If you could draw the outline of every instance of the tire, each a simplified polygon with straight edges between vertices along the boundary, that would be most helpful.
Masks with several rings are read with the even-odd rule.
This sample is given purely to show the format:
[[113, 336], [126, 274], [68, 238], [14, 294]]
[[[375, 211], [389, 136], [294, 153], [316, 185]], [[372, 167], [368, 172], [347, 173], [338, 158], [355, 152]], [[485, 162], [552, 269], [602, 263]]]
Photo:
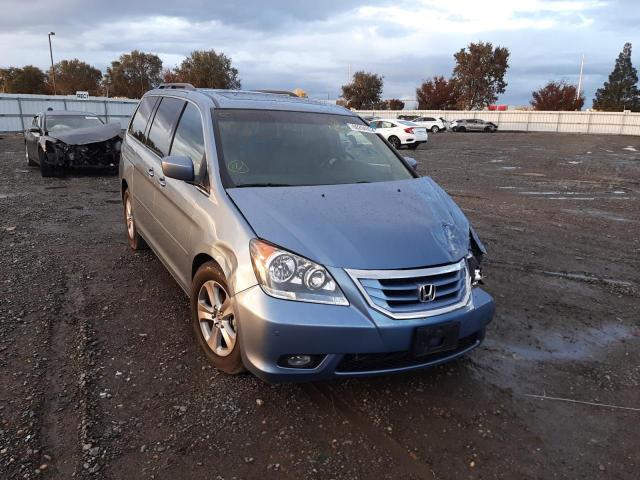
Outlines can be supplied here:
[[409, 144], [408, 147], [410, 150], [416, 150], [418, 148], [419, 144], [420, 143], [412, 143], [414, 144]]
[[37, 166], [37, 163], [32, 160], [29, 154], [29, 153], [26, 141], [25, 144], [25, 156], [27, 161], [27, 165], [30, 166]]
[[457, 127], [455, 131], [460, 132], [466, 132], [466, 127], [462, 126], [458, 127]]
[[147, 249], [148, 247], [145, 241], [138, 232], [136, 227], [131, 197], [127, 188], [123, 195], [123, 215], [125, 223], [125, 229], [129, 246], [135, 251]]
[[211, 261], [203, 264], [197, 271], [192, 282], [190, 301], [191, 306], [192, 328], [196, 341], [204, 353], [208, 361], [216, 368], [230, 375], [235, 375], [245, 371], [240, 352], [240, 336], [239, 323], [235, 317], [228, 292], [228, 288], [225, 276], [216, 264]]
[[488, 126], [484, 128], [484, 132], [487, 133], [492, 133], [493, 130], [492, 127], [491, 127]]
[[401, 142], [399, 138], [395, 136], [391, 136], [388, 140], [391, 144], [396, 150], [399, 150], [401, 145]]
[[435, 134], [439, 132], [440, 130], [440, 129], [437, 125], [433, 125], [431, 128], [431, 132]]
[[49, 164], [47, 160], [47, 153], [41, 153], [40, 158], [40, 169], [42, 177], [56, 177], [61, 176], [60, 168]]

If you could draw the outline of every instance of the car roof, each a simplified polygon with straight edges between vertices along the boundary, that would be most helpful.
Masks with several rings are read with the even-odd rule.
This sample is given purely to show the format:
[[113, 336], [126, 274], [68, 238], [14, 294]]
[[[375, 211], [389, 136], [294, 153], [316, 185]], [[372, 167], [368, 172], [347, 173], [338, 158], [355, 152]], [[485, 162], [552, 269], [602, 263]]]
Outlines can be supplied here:
[[175, 96], [192, 99], [197, 102], [213, 103], [213, 108], [230, 109], [275, 110], [307, 112], [334, 114], [350, 116], [358, 116], [346, 108], [336, 105], [323, 103], [309, 99], [292, 96], [286, 92], [262, 92], [254, 91], [194, 88], [174, 89], [156, 89], [149, 91], [145, 95], [154, 95]]
[[92, 112], [86, 111], [61, 110], [47, 110], [39, 113], [46, 116], [52, 115], [59, 116], [83, 116], [87, 115], [98, 116], [97, 114]]

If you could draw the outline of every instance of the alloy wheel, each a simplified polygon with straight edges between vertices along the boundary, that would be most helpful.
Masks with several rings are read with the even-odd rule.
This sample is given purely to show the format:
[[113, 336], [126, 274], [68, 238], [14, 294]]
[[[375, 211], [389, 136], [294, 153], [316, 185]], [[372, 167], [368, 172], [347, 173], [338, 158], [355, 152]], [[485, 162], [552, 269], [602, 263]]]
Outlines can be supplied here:
[[125, 203], [126, 229], [130, 239], [134, 239], [135, 227], [133, 215], [131, 203], [129, 196], [127, 196]]
[[211, 350], [218, 356], [225, 357], [231, 354], [235, 346], [237, 337], [237, 330], [231, 302], [228, 294], [224, 287], [219, 283], [213, 280], [209, 280], [202, 285], [198, 294], [198, 318], [201, 332], [206, 343]]

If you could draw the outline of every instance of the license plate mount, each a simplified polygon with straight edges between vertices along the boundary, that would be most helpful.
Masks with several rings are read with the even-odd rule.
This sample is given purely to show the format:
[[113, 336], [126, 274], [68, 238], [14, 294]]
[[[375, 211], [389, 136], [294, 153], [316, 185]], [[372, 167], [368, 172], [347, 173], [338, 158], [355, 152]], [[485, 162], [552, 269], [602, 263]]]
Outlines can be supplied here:
[[454, 350], [457, 348], [460, 329], [460, 324], [457, 322], [446, 323], [421, 327], [416, 328], [414, 335], [412, 349], [412, 353], [414, 357], [420, 357]]

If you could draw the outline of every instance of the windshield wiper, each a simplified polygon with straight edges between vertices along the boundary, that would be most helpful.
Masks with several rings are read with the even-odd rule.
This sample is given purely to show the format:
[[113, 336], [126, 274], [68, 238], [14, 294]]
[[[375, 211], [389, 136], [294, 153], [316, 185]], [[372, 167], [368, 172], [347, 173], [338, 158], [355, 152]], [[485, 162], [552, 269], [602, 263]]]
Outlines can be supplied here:
[[281, 183], [272, 183], [269, 182], [265, 183], [249, 183], [237, 185], [234, 186], [229, 188], [235, 188], [256, 187], [282, 187], [295, 186], [293, 185]]

